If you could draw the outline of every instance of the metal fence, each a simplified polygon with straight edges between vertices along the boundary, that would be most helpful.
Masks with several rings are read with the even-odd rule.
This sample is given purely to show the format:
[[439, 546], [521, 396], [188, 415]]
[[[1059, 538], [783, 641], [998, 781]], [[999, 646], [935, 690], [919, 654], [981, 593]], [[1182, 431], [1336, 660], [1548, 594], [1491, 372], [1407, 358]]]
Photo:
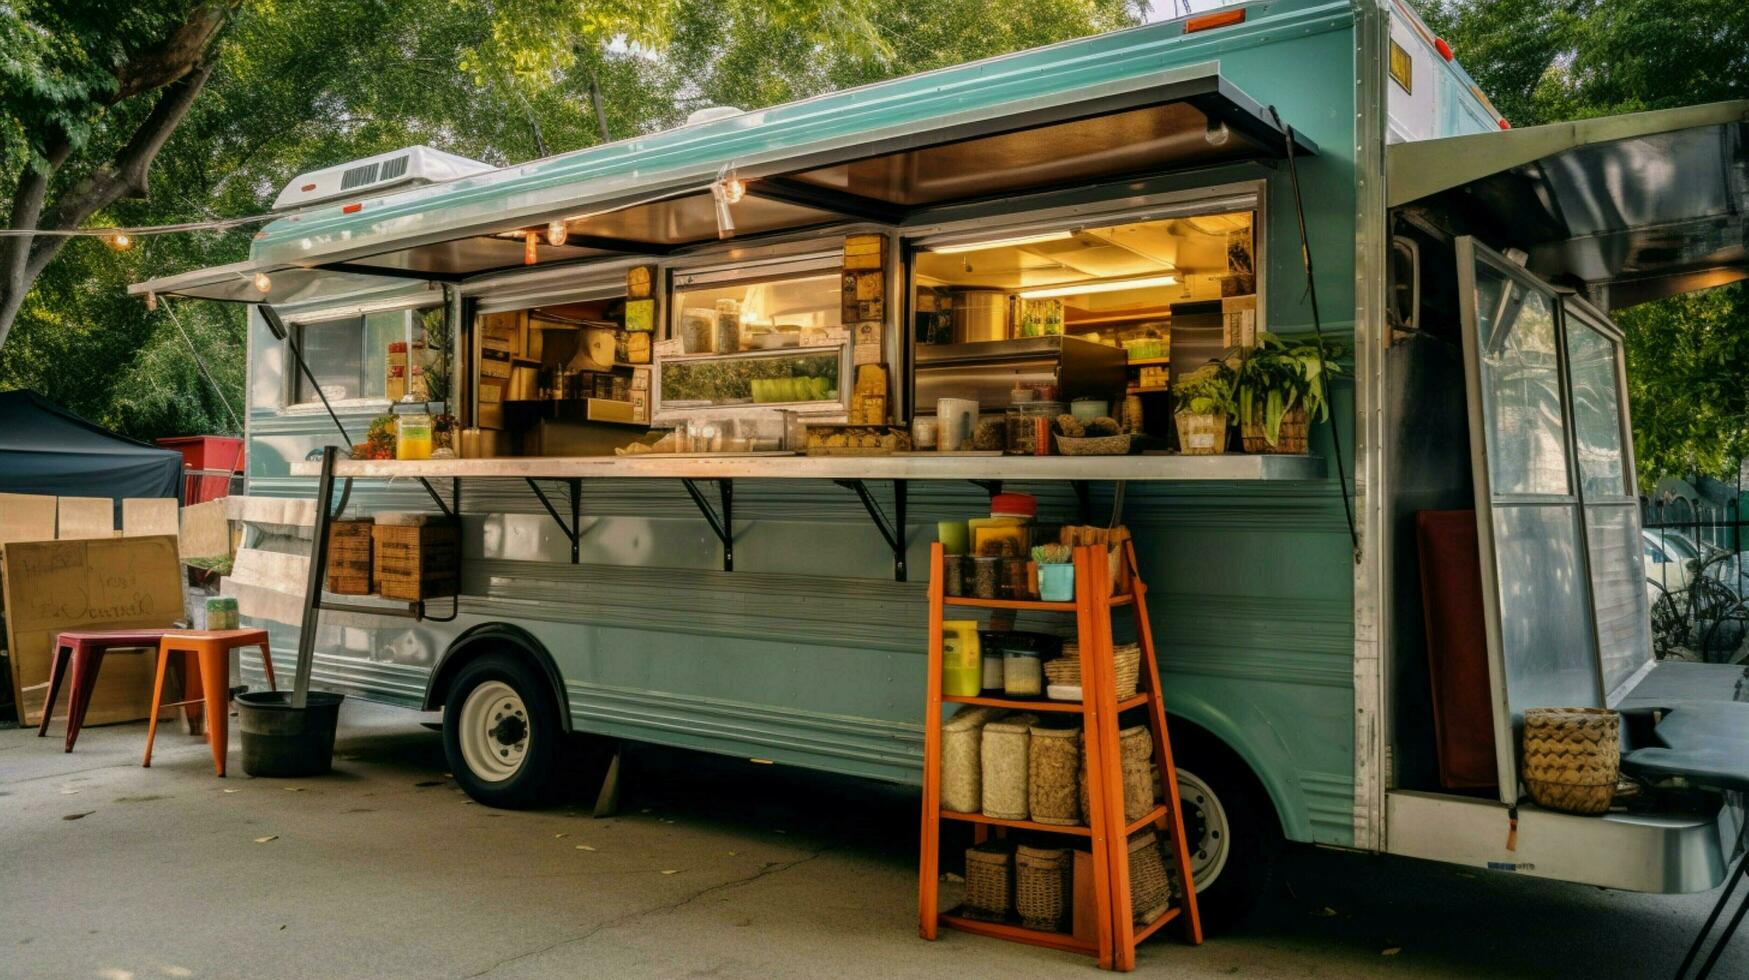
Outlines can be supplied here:
[[227, 469], [198, 469], [185, 467], [180, 492], [180, 503], [184, 505], [231, 495], [241, 495], [244, 491], [244, 475]]
[[1744, 663], [1749, 657], [1749, 564], [1743, 551], [1749, 540], [1738, 497], [1721, 504], [1677, 497], [1658, 499], [1641, 498], [1644, 558], [1655, 655], [1660, 659], [1680, 659], [1720, 663]]

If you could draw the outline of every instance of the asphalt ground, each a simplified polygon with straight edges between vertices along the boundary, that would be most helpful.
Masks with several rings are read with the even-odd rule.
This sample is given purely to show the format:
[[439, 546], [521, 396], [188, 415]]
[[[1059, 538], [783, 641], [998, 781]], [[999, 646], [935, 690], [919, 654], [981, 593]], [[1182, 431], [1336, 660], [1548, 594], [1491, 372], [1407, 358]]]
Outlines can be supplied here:
[[[144, 724], [86, 729], [73, 755], [31, 730], [0, 730], [0, 976], [9, 978], [328, 977], [881, 977], [1063, 977], [1095, 969], [1090, 958], [949, 932], [931, 944], [915, 934], [917, 790], [640, 745], [628, 755], [621, 816], [594, 820], [587, 764], [549, 809], [510, 813], [472, 804], [446, 775], [440, 738], [417, 713], [347, 702], [333, 775], [301, 781], [244, 777], [233, 740], [231, 777], [215, 778], [206, 745], [164, 725], [152, 769], [140, 768]], [[1379, 856], [1301, 847], [1288, 852], [1257, 912], [1238, 930], [1191, 948], [1169, 930], [1139, 950], [1137, 974], [1182, 977], [1583, 977], [1593, 980], [1670, 976], [1716, 895], [1645, 896]], [[1717, 968], [1716, 977], [1749, 977], [1749, 939], [1738, 940]]]

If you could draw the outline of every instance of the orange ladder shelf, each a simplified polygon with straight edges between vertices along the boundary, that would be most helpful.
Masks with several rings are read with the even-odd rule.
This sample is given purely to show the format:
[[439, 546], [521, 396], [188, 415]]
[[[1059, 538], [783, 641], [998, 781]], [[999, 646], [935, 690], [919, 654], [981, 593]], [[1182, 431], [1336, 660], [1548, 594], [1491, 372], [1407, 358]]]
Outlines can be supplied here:
[[[1096, 955], [1100, 967], [1128, 971], [1135, 967], [1135, 946], [1172, 920], [1181, 918], [1188, 942], [1200, 944], [1202, 933], [1178, 798], [1177, 783], [1145, 601], [1145, 588], [1137, 572], [1133, 547], [1125, 541], [1122, 556], [1132, 586], [1128, 595], [1111, 595], [1110, 567], [1103, 546], [1074, 548], [1076, 596], [1073, 602], [974, 599], [944, 595], [942, 545], [932, 545], [929, 585], [929, 647], [919, 899], [920, 935], [935, 940], [940, 926], [1052, 948]], [[1028, 711], [1079, 713], [1083, 719], [1083, 751], [1086, 756], [1090, 809], [1085, 826], [1061, 826], [941, 810], [940, 803], [941, 728], [943, 703], [982, 705]], [[1096, 944], [1087, 944], [1070, 935], [969, 918], [939, 911], [940, 821], [972, 822], [977, 840], [1012, 829], [1065, 835], [1073, 842], [1086, 839], [1093, 855], [1098, 928]], [[1075, 614], [1082, 665], [1083, 701], [1079, 703], [995, 697], [959, 697], [942, 695], [943, 621], [946, 606]], [[1128, 836], [1152, 825], [1165, 835], [1170, 846], [1171, 865], [1184, 892], [1183, 899], [1151, 923], [1134, 924], [1131, 904], [1128, 859]], [[1125, 825], [1119, 750], [1119, 714], [1134, 709], [1146, 711], [1165, 800], [1133, 824]], [[1111, 625], [1112, 609], [1128, 607], [1135, 617], [1142, 662], [1139, 693], [1117, 701]]]

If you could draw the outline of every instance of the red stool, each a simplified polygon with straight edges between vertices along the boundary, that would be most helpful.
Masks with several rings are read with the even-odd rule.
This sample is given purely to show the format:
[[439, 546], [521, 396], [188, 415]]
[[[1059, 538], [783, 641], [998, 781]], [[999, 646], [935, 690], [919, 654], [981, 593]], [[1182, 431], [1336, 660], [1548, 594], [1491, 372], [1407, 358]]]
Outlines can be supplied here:
[[[207, 737], [212, 750], [217, 775], [224, 776], [228, 746], [229, 654], [240, 647], [259, 647], [270, 688], [276, 690], [267, 632], [258, 628], [223, 631], [166, 631], [160, 640], [154, 697], [143, 767], [150, 767], [159, 713], [162, 708], [204, 704], [207, 721]], [[203, 695], [201, 699], [166, 704], [162, 703], [166, 671], [172, 654], [184, 654], [185, 676], [199, 674]]]
[[106, 653], [117, 650], [141, 652], [158, 648], [162, 637], [171, 630], [159, 628], [112, 631], [70, 631], [59, 634], [51, 661], [49, 682], [38, 730], [38, 737], [46, 736], [55, 704], [63, 681], [71, 674], [64, 751], [71, 752], [79, 734]]

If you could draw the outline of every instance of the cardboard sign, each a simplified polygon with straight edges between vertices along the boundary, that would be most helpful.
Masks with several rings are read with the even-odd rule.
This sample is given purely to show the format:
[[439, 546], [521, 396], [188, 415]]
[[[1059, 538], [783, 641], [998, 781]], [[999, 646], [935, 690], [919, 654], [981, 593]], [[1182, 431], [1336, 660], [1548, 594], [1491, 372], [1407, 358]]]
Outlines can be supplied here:
[[42, 541], [55, 539], [58, 499], [54, 496], [24, 494], [0, 493], [0, 544], [12, 541]]
[[180, 535], [178, 500], [171, 498], [127, 498], [122, 501], [123, 537], [135, 537], [165, 535]]
[[110, 498], [60, 497], [58, 501], [58, 538], [62, 540], [110, 538], [115, 537], [114, 514], [114, 501]]
[[182, 508], [179, 542], [179, 552], [184, 559], [226, 557], [231, 553], [231, 535], [228, 517], [228, 502], [224, 499], [216, 499]]
[[[171, 627], [185, 615], [175, 536], [11, 543], [3, 547], [7, 570], [4, 582], [8, 644], [11, 654], [13, 688], [23, 722], [32, 726], [40, 722], [54, 643], [59, 633], [66, 630]], [[106, 655], [86, 718], [87, 725], [139, 720], [149, 714], [156, 655]], [[67, 686], [65, 681], [58, 712], [65, 712]]]

